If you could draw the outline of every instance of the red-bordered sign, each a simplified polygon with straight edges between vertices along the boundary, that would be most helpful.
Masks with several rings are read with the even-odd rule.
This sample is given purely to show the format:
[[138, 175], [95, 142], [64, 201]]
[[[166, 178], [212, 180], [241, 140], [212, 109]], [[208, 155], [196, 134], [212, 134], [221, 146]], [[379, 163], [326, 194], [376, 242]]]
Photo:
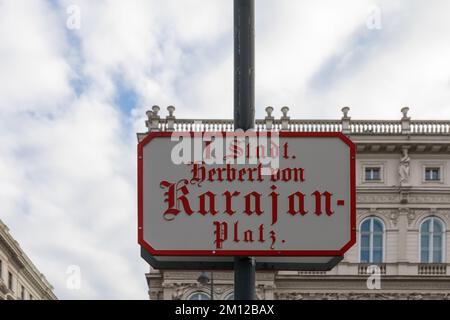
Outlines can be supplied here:
[[341, 140], [348, 148], [349, 163], [350, 167], [349, 185], [350, 185], [349, 196], [350, 194], [349, 215], [350, 231], [348, 237], [348, 241], [338, 250], [236, 250], [159, 250], [153, 246], [144, 239], [144, 149], [155, 139], [171, 137], [173, 133], [169, 132], [151, 132], [138, 145], [138, 176], [137, 180], [138, 186], [138, 244], [153, 256], [176, 256], [180, 257], [199, 256], [218, 257], [241, 256], [274, 256], [297, 257], [342, 256], [356, 243], [356, 170], [355, 166], [356, 152], [355, 146], [351, 140], [343, 134], [338, 132], [328, 133], [316, 133], [282, 132], [279, 133], [280, 138], [336, 138]]

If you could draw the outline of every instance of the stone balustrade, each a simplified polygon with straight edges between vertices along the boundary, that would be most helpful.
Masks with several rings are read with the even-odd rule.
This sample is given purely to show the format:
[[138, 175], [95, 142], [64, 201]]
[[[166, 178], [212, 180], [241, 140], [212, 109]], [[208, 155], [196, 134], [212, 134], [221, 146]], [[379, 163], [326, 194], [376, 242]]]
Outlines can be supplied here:
[[[370, 275], [374, 273], [374, 270], [370, 268], [373, 265], [369, 264], [359, 264], [358, 267], [358, 275]], [[378, 269], [381, 275], [386, 275], [386, 264], [375, 264], [375, 265]]]
[[[288, 116], [289, 108], [284, 106], [281, 110], [282, 116], [276, 119], [273, 115], [274, 107], [266, 107], [267, 116], [263, 119], [259, 119], [255, 121], [255, 131], [275, 131], [310, 132], [342, 132], [348, 135], [450, 135], [450, 121], [440, 120], [412, 120], [408, 116], [409, 108], [402, 108], [403, 117], [399, 120], [354, 120], [349, 117], [350, 108], [346, 107], [342, 109], [343, 115], [342, 119], [336, 120], [314, 120], [292, 119]], [[234, 121], [230, 119], [177, 119], [175, 116], [175, 107], [171, 106], [167, 107], [168, 115], [164, 118], [160, 116], [160, 106], [154, 106], [151, 111], [146, 112], [148, 119], [146, 123], [149, 131], [192, 131], [196, 132], [211, 131], [231, 132], [234, 131]]]
[[[348, 263], [341, 263], [337, 268], [330, 271], [320, 273], [321, 275], [336, 276], [354, 276], [352, 275], [367, 276], [373, 274], [374, 269], [370, 268], [373, 265], [377, 266], [382, 276], [449, 276], [450, 264], [446, 263], [409, 263], [406, 265], [402, 265], [399, 263], [383, 263], [379, 264], [361, 263]], [[319, 274], [316, 272], [302, 272], [298, 275], [305, 276], [312, 276]]]
[[418, 274], [421, 275], [435, 276], [438, 275], [447, 275], [447, 264], [420, 264], [418, 267]]

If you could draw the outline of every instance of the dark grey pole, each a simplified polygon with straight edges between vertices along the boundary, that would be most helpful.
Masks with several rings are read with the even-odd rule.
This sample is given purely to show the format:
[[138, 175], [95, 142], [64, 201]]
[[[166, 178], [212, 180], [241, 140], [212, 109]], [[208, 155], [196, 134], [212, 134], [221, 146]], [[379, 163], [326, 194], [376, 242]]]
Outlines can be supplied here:
[[254, 11], [254, 0], [234, 0], [234, 66], [235, 70], [234, 75], [234, 111], [235, 129], [241, 129], [245, 131], [249, 129], [253, 129], [255, 124], [255, 44]]
[[[241, 129], [245, 131], [254, 128], [255, 124], [255, 39], [254, 0], [234, 0], [234, 66], [235, 70], [234, 75], [234, 112], [235, 130]], [[234, 264], [234, 290], [235, 300], [254, 300], [255, 296], [255, 261], [253, 257], [235, 257]]]
[[234, 266], [234, 300], [255, 300], [255, 261], [253, 257], [235, 257]]

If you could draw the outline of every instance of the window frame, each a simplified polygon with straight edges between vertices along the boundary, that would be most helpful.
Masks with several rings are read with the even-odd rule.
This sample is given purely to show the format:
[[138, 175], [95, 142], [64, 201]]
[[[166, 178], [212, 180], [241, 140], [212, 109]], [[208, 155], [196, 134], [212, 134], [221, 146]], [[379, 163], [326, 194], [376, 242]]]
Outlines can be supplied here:
[[[420, 264], [440, 264], [445, 263], [446, 259], [446, 235], [447, 229], [444, 220], [437, 216], [426, 216], [421, 222], [419, 226], [418, 235], [419, 244], [418, 249], [418, 260]], [[434, 247], [429, 244], [433, 243], [429, 240], [428, 247], [428, 257], [427, 262], [422, 261], [422, 230], [423, 224], [428, 221], [432, 221], [432, 230], [434, 227], [434, 221], [436, 220], [440, 223], [442, 228], [441, 251], [441, 262], [433, 262]], [[433, 236], [431, 236], [430, 239], [433, 239]], [[434, 235], [433, 233], [430, 235]]]
[[24, 285], [20, 285], [21, 290], [20, 295], [21, 300], [25, 300], [26, 294], [25, 295], [26, 291], [25, 287]]
[[[192, 293], [188, 296], [187, 300], [190, 301], [207, 301], [211, 300], [211, 298], [209, 294], [203, 291], [196, 291]], [[209, 298], [206, 300], [197, 299], [193, 300], [192, 297], [196, 295], [203, 295]]]
[[7, 275], [8, 279], [7, 277], [7, 285], [8, 289], [12, 292], [14, 292], [14, 277], [13, 273], [9, 270], [8, 269]]
[[[367, 166], [366, 168], [365, 166], [364, 178], [366, 182], [378, 182], [382, 181], [382, 177], [381, 175], [382, 171], [381, 167], [377, 166], [373, 166], [371, 167]], [[378, 174], [378, 178], [375, 178], [375, 172], [379, 173]], [[369, 172], [371, 177], [368, 180], [368, 174]]]
[[[441, 182], [442, 178], [442, 171], [440, 167], [425, 167], [424, 171], [424, 178], [426, 182]], [[434, 178], [434, 173], [437, 173], [437, 179]], [[431, 177], [429, 176], [429, 172], [431, 173]]]
[[[358, 241], [358, 263], [363, 264], [371, 264], [376, 265], [385, 263], [386, 259], [386, 236], [387, 234], [386, 225], [383, 219], [382, 219], [377, 216], [368, 216], [360, 221], [358, 232], [359, 230]], [[383, 229], [382, 236], [382, 257], [381, 262], [373, 262], [373, 221], [376, 220], [381, 223]], [[362, 230], [362, 226], [367, 220], [371, 220], [370, 230], [369, 249], [369, 262], [362, 262], [362, 234], [363, 236]]]
[[[362, 184], [385, 184], [386, 179], [385, 178], [385, 162], [363, 162], [362, 165], [361, 180]], [[379, 168], [380, 170], [380, 179], [378, 180], [367, 180], [366, 177], [366, 171], [367, 169], [371, 169], [373, 168]]]
[[[444, 184], [445, 182], [445, 165], [442, 163], [438, 163], [428, 162], [426, 163], [422, 163], [422, 183], [425, 184]], [[428, 169], [439, 169], [439, 180], [427, 180], [427, 176], [426, 173]]]

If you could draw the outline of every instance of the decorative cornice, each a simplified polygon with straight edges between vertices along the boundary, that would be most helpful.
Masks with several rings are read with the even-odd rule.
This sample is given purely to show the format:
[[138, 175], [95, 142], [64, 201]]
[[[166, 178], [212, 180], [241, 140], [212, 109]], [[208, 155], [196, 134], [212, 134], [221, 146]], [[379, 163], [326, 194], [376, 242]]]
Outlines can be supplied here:
[[392, 190], [391, 192], [385, 191], [381, 192], [376, 190], [369, 192], [365, 189], [363, 193], [358, 189], [357, 196], [357, 202], [359, 205], [370, 204], [406, 204], [410, 205], [419, 204], [429, 204], [434, 206], [442, 204], [443, 205], [450, 205], [450, 194], [446, 192], [436, 192], [431, 194], [423, 191], [410, 190], [407, 192], [400, 193], [399, 191]]
[[275, 294], [276, 299], [281, 300], [437, 300], [450, 300], [450, 293], [431, 293], [413, 292], [409, 293], [389, 292], [356, 293], [315, 293], [293, 292], [281, 292]]

